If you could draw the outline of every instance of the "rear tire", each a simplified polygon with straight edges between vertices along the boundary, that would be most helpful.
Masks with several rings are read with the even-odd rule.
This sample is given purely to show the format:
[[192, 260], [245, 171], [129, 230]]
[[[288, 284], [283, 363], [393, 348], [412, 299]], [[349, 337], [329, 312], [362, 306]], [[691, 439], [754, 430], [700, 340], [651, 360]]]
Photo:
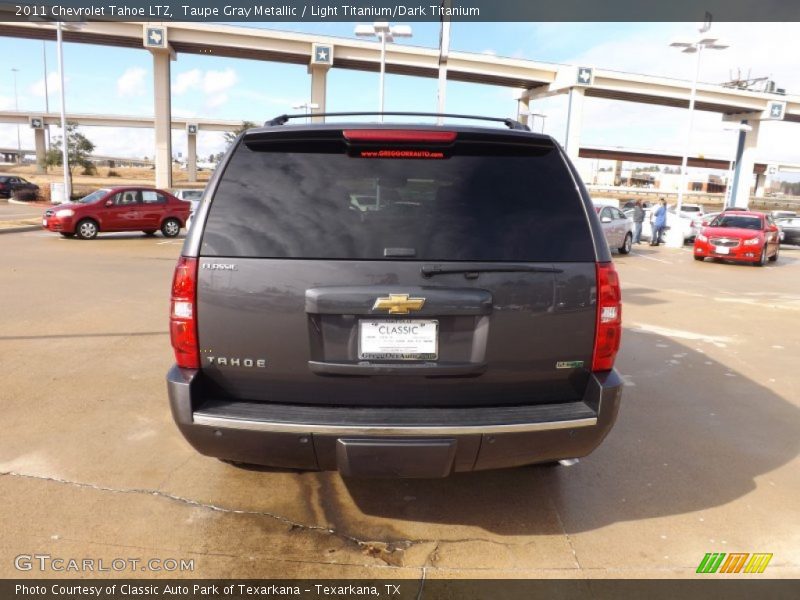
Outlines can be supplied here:
[[704, 258], [706, 257], [695, 255], [694, 258], [697, 261], [704, 261]]
[[86, 240], [92, 239], [96, 237], [98, 232], [98, 227], [96, 222], [91, 219], [83, 219], [76, 226], [75, 232], [79, 238]]
[[162, 223], [161, 227], [161, 231], [164, 236], [168, 238], [173, 238], [179, 235], [181, 227], [180, 223], [177, 219], [173, 218], [168, 218]]
[[631, 250], [632, 246], [632, 236], [629, 232], [626, 236], [622, 246], [618, 249], [621, 254], [629, 254]]

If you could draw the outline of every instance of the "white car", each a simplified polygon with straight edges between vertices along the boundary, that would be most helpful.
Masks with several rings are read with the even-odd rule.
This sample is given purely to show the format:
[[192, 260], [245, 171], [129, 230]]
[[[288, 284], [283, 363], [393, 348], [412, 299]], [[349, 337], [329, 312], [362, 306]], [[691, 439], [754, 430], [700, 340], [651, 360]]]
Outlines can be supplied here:
[[[692, 204], [682, 203], [681, 208], [681, 216], [692, 219], [698, 218], [702, 218], [705, 212], [703, 206], [699, 204]], [[674, 213], [677, 207], [675, 206], [669, 208], [670, 211]]]
[[187, 201], [191, 201], [195, 200], [199, 201], [202, 197], [204, 190], [192, 189], [173, 189], [172, 194], [177, 198], [181, 200]]
[[190, 202], [191, 206], [191, 211], [186, 223], [187, 231], [190, 227], [204, 192], [204, 190], [190, 189], [174, 189], [172, 192], [174, 196], [181, 200]]
[[605, 237], [610, 249], [616, 249], [622, 254], [628, 254], [631, 250], [633, 238], [633, 221], [616, 207], [608, 206], [596, 205], [595, 209], [600, 219], [601, 224]]
[[[687, 216], [677, 217], [676, 213], [668, 210], [667, 215], [666, 224], [669, 229], [680, 228], [683, 235], [684, 243], [693, 239], [702, 227], [700, 222], [695, 223], [695, 220]], [[657, 206], [645, 209], [645, 218], [642, 225], [642, 238], [652, 239], [652, 223], [653, 213]], [[632, 219], [633, 209], [626, 209], [624, 212], [629, 219]]]

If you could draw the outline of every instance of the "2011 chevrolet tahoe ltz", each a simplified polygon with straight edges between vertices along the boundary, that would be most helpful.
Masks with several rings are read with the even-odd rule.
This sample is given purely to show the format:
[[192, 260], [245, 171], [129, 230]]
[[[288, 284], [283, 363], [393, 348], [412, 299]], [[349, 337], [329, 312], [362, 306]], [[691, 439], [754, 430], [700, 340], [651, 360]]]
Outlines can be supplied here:
[[442, 477], [456, 472], [517, 466], [585, 456], [600, 444], [616, 420], [623, 382], [613, 367], [621, 337], [621, 296], [617, 275], [589, 195], [565, 153], [554, 140], [507, 119], [508, 128], [453, 125], [338, 123], [287, 124], [286, 116], [241, 134], [217, 169], [184, 246], [173, 280], [170, 325], [176, 361], [167, 378], [172, 414], [183, 435], [200, 453], [230, 461], [306, 470], [338, 470], [345, 476], [388, 477]]

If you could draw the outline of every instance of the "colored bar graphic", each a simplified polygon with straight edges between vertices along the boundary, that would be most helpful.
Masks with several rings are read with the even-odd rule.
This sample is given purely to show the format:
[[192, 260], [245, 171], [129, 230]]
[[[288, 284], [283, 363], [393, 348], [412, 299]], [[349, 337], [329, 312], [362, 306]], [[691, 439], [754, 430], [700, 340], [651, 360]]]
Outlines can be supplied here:
[[706, 553], [696, 571], [698, 573], [716, 573], [720, 565], [726, 554], [724, 553]]
[[738, 573], [741, 571], [750, 555], [749, 553], [730, 553], [720, 569], [720, 573]]
[[752, 554], [750, 560], [745, 568], [745, 573], [763, 573], [770, 561], [773, 555], [772, 553], [758, 553], [756, 554]]
[[755, 573], [763, 573], [774, 555], [771, 553], [731, 553], [726, 555], [726, 553], [706, 553], [697, 568], [695, 573], [708, 574], [722, 573], [729, 574], [737, 574], [743, 572], [748, 574]]

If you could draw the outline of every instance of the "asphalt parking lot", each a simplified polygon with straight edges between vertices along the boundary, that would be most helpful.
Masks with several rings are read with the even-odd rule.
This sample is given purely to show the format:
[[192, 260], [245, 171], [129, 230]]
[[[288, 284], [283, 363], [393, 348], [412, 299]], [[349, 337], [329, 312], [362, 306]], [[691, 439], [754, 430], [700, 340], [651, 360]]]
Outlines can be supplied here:
[[800, 248], [783, 247], [779, 261], [762, 268], [693, 261], [690, 251], [636, 246], [631, 256], [615, 256], [623, 287], [625, 333], [618, 367], [627, 383], [617, 425], [597, 452], [571, 467], [538, 467], [458, 475], [444, 480], [344, 480], [336, 473], [294, 473], [263, 469], [242, 469], [196, 454], [181, 437], [169, 414], [164, 377], [173, 359], [166, 327], [171, 274], [182, 241], [131, 234], [104, 235], [89, 243], [36, 231], [0, 235], [0, 397], [4, 423], [0, 444], [0, 577], [83, 575], [16, 571], [13, 560], [20, 554], [48, 554], [55, 557], [194, 559], [194, 572], [131, 572], [131, 576], [258, 577], [691, 577], [706, 552], [773, 553], [764, 577], [800, 577], [800, 369]]
[[43, 210], [42, 206], [37, 205], [33, 206], [4, 202], [0, 202], [0, 222], [5, 221], [17, 221], [21, 220], [41, 217]]

